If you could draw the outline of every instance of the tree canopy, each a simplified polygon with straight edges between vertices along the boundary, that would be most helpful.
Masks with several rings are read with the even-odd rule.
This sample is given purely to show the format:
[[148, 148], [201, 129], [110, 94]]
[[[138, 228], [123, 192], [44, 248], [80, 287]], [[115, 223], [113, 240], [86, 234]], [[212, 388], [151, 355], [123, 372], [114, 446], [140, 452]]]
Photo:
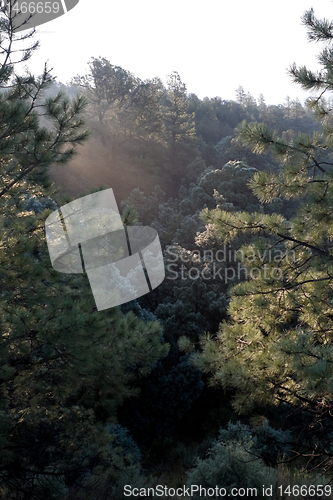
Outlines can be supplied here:
[[[1, 300], [0, 307], [1, 329], [0, 356], [0, 415], [1, 425], [0, 498], [64, 498], [74, 488], [91, 484], [101, 477], [109, 480], [109, 491], [129, 465], [117, 443], [121, 430], [108, 426], [117, 422], [117, 409], [124, 399], [138, 392], [132, 382], [138, 377], [144, 377], [168, 350], [159, 323], [141, 321], [131, 312], [124, 316], [117, 307], [101, 315], [96, 309], [86, 276], [63, 275], [53, 270], [45, 242], [44, 225], [46, 217], [64, 201], [53, 189], [47, 175], [51, 164], [59, 163], [65, 166], [75, 153], [77, 145], [88, 137], [82, 116], [86, 103], [81, 95], [71, 102], [62, 92], [43, 100], [43, 95], [53, 79], [47, 67], [38, 79], [30, 74], [17, 76], [12, 58], [18, 42], [28, 42], [33, 34], [18, 36], [13, 32], [11, 12], [2, 8], [1, 37], [3, 62], [0, 73], [3, 90], [0, 94], [0, 165], [1, 171], [0, 190], [1, 223], [0, 286]], [[32, 50], [31, 46], [22, 50], [22, 60], [27, 60]], [[49, 123], [47, 128], [40, 125], [41, 116]], [[138, 473], [138, 466], [128, 469], [129, 474]]]
[[[330, 93], [333, 89], [332, 22], [318, 19], [311, 9], [302, 18], [311, 42], [324, 43], [318, 72], [293, 64], [288, 71], [293, 81], [314, 93], [304, 104], [287, 96], [284, 104], [269, 106], [262, 94], [256, 98], [239, 85], [234, 101], [190, 95], [178, 71], [171, 72], [164, 85], [159, 77], [144, 80], [103, 57], [92, 57], [87, 75], [74, 77], [71, 84], [57, 83], [46, 66], [40, 76], [18, 73], [16, 62], [28, 60], [38, 46], [30, 34], [15, 34], [10, 9], [1, 7], [0, 26], [0, 246], [0, 395], [0, 499], [122, 500], [125, 485], [133, 485], [148, 499], [147, 489], [160, 484], [227, 488], [256, 488], [258, 498], [291, 498], [290, 485], [302, 484], [311, 498], [317, 473], [326, 489], [332, 478], [333, 345], [332, 282], [333, 119]], [[160, 286], [140, 298], [109, 310], [97, 311], [86, 274], [60, 274], [52, 268], [44, 233], [45, 219], [73, 199], [112, 187], [125, 225], [148, 225], [157, 229], [164, 255], [166, 278]], [[264, 493], [263, 483], [276, 487], [272, 494]]]
[[312, 134], [297, 133], [288, 141], [262, 123], [242, 123], [238, 129], [238, 137], [258, 155], [269, 148], [282, 166], [278, 172], [256, 172], [250, 184], [261, 203], [272, 202], [276, 197], [298, 200], [298, 209], [289, 220], [279, 213], [267, 214], [256, 212], [229, 212], [218, 209], [204, 211], [203, 219], [217, 238], [223, 241], [233, 240], [240, 233], [256, 237], [251, 243], [242, 247], [240, 257], [244, 270], [245, 280], [232, 288], [229, 309], [230, 320], [223, 322], [216, 337], [202, 339], [203, 352], [196, 355], [196, 365], [212, 374], [214, 382], [235, 391], [233, 406], [239, 413], [260, 412], [269, 405], [287, 405], [306, 417], [299, 425], [307, 440], [300, 438], [295, 452], [305, 455], [311, 453], [314, 462], [328, 469], [332, 464], [332, 451], [329, 441], [323, 438], [332, 432], [333, 379], [332, 308], [333, 300], [332, 277], [333, 249], [332, 244], [333, 164], [332, 157], [333, 119], [331, 110], [325, 99], [325, 93], [333, 87], [330, 25], [315, 18], [312, 10], [305, 14], [303, 20], [307, 27], [310, 39], [323, 41], [327, 46], [318, 57], [324, 69], [316, 74], [306, 68], [293, 65], [290, 70], [291, 77], [304, 88], [319, 91], [319, 96], [309, 98], [308, 103], [322, 122], [321, 130]]

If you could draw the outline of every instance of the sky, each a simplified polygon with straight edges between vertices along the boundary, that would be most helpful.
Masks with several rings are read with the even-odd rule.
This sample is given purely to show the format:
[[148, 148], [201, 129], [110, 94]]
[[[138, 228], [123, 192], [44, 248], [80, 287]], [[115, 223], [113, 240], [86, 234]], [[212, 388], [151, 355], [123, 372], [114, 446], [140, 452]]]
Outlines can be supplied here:
[[333, 0], [280, 0], [276, 3], [265, 0], [207, 0], [199, 2], [195, 0], [168, 0], [162, 3], [155, 0], [80, 0], [79, 4], [66, 14], [37, 28], [37, 37], [40, 41], [41, 47], [28, 63], [29, 70], [36, 74], [40, 74], [47, 60], [59, 82], [67, 83], [76, 75], [85, 75], [89, 72], [88, 63], [92, 57], [105, 57], [112, 64], [122, 67], [142, 79], [158, 76], [165, 82], [167, 75], [177, 70], [187, 88], [187, 92], [196, 94], [199, 98], [219, 96], [227, 100], [235, 100], [237, 87], [241, 86], [256, 98], [262, 93], [267, 104], [283, 104], [287, 96], [303, 101], [308, 95], [292, 82], [286, 70], [294, 62], [312, 69], [319, 69], [316, 57], [322, 46], [308, 42], [305, 27], [301, 23], [301, 15], [312, 6], [317, 16], [333, 19]]

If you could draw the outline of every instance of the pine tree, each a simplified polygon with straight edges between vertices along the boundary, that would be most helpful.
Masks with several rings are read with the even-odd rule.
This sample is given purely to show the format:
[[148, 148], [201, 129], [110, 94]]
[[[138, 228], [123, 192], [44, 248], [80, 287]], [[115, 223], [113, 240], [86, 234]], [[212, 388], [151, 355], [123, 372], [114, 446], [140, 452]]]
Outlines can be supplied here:
[[[43, 101], [43, 92], [53, 80], [47, 67], [39, 79], [29, 74], [22, 77], [15, 74], [15, 42], [27, 42], [33, 34], [19, 36], [14, 33], [10, 9], [1, 8], [0, 42], [3, 61], [0, 70], [0, 79], [3, 90], [0, 94], [0, 216], [1, 226], [0, 247], [0, 318], [1, 330], [0, 353], [0, 498], [65, 499], [69, 493], [69, 488], [99, 474], [113, 482], [126, 470], [120, 451], [112, 445], [114, 437], [107, 424], [116, 421], [118, 407], [126, 397], [136, 394], [132, 381], [145, 375], [168, 350], [162, 340], [160, 324], [140, 322], [133, 313], [123, 316], [118, 308], [97, 313], [86, 275], [62, 275], [52, 269], [44, 235], [44, 220], [57, 207], [56, 198], [47, 176], [48, 166], [58, 163], [65, 165], [74, 155], [76, 146], [87, 138], [81, 115], [86, 102], [81, 96], [71, 102], [60, 93]], [[22, 59], [26, 61], [37, 45], [33, 44], [22, 52]], [[41, 115], [51, 123], [47, 129], [40, 126]]]
[[188, 103], [186, 93], [186, 86], [181, 80], [180, 75], [176, 72], [174, 72], [168, 76], [167, 87], [168, 93], [166, 105], [166, 110], [164, 118], [167, 130], [170, 135], [171, 148], [172, 150], [176, 147], [176, 143], [182, 140], [187, 141], [193, 140], [195, 135], [194, 124], [194, 116], [188, 112]]
[[321, 463], [323, 470], [331, 467], [333, 455], [330, 443], [333, 430], [332, 414], [333, 406], [333, 313], [333, 244], [333, 112], [323, 97], [333, 86], [333, 50], [330, 44], [333, 37], [333, 23], [326, 20], [318, 20], [311, 9], [303, 16], [303, 22], [307, 27], [310, 40], [323, 41], [326, 45], [319, 58], [324, 70], [315, 73], [304, 67], [299, 68], [294, 64], [290, 69], [291, 77], [304, 88], [316, 91], [319, 95], [308, 100], [308, 104], [322, 122], [321, 130], [310, 135], [299, 133], [292, 136], [289, 141], [282, 139], [277, 132], [260, 123], [243, 123], [239, 128], [239, 137], [257, 153], [270, 149], [282, 165], [278, 173], [257, 172], [250, 184], [261, 203], [271, 202], [277, 197], [296, 200], [298, 207], [290, 221], [278, 214], [272, 214], [205, 210], [203, 217], [210, 230], [224, 242], [232, 240], [239, 234], [246, 234], [257, 239], [242, 249], [243, 276], [247, 280], [232, 288], [229, 309], [230, 321], [223, 323], [216, 338], [202, 338], [203, 352], [196, 355], [196, 362], [204, 371], [212, 373], [214, 382], [235, 391], [234, 408], [241, 413], [262, 411], [268, 405], [287, 405], [302, 415], [298, 420], [299, 429], [306, 437], [306, 443], [300, 439], [295, 449], [301, 454], [312, 456], [313, 465]]
[[236, 92], [236, 100], [239, 104], [243, 105], [245, 97], [246, 97], [245, 91], [243, 87], [241, 86], [240, 86], [236, 89], [235, 94]]
[[189, 113], [189, 103], [186, 92], [186, 86], [182, 81], [179, 74], [176, 71], [168, 75], [166, 96], [164, 104], [163, 113], [166, 141], [169, 152], [171, 177], [177, 182], [183, 177], [185, 177], [185, 166], [194, 160], [197, 155], [195, 149], [195, 140], [196, 136], [194, 118], [194, 113]]

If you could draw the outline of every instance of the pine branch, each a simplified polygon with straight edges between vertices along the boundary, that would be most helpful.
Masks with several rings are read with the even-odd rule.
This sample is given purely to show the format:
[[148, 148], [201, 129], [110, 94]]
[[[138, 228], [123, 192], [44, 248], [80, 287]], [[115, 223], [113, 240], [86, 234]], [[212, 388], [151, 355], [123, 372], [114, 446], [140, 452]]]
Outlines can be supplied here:
[[320, 20], [315, 17], [313, 8], [305, 12], [302, 19], [302, 24], [308, 27], [308, 37], [309, 41], [316, 42], [323, 41], [325, 42], [333, 40], [333, 23], [324, 18]]

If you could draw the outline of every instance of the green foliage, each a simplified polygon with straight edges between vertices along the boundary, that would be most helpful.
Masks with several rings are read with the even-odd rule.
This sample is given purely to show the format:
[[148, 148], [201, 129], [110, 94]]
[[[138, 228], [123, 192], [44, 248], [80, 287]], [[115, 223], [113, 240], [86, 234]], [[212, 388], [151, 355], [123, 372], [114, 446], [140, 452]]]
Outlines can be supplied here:
[[[238, 136], [258, 154], [269, 148], [282, 163], [279, 173], [257, 172], [250, 184], [261, 202], [268, 202], [277, 197], [298, 199], [298, 209], [288, 221], [280, 214], [272, 214], [222, 211], [218, 209], [205, 211], [203, 216], [209, 230], [218, 240], [231, 241], [239, 234], [256, 236], [256, 240], [242, 247], [240, 257], [244, 267], [245, 279], [231, 290], [232, 297], [229, 307], [230, 321], [222, 323], [217, 338], [202, 337], [202, 353], [197, 353], [196, 362], [204, 371], [213, 375], [213, 382], [235, 391], [233, 406], [240, 413], [250, 412], [271, 404], [278, 406], [284, 402], [312, 418], [302, 427], [308, 438], [298, 441], [296, 448], [301, 455], [316, 449], [313, 459], [315, 465], [322, 461], [320, 466], [325, 469], [331, 466], [331, 453], [322, 440], [322, 428], [328, 433], [332, 431], [329, 415], [333, 404], [332, 381], [333, 377], [332, 312], [332, 258], [333, 254], [332, 237], [333, 172], [331, 159], [332, 153], [332, 116], [329, 112], [322, 130], [310, 136], [302, 133], [295, 134], [286, 141], [264, 124], [242, 122]], [[307, 87], [309, 72], [298, 72], [298, 77]], [[311, 88], [325, 91], [327, 83], [312, 82]], [[327, 27], [323, 21], [320, 32], [324, 34]], [[327, 72], [326, 76], [332, 84], [332, 75]], [[332, 37], [327, 33], [327, 41]]]
[[116, 466], [114, 473], [107, 476], [109, 487], [115, 500], [121, 500], [123, 497], [123, 487], [127, 484], [143, 485], [145, 480], [142, 473], [141, 462], [141, 453], [139, 448], [130, 435], [127, 429], [117, 424], [108, 424], [107, 428], [112, 436], [111, 452], [114, 456], [114, 462]]
[[218, 441], [221, 443], [227, 443], [231, 440], [237, 440], [243, 443], [245, 447], [248, 442], [251, 441], [250, 449], [254, 456], [256, 456], [264, 461], [267, 466], [274, 466], [280, 460], [284, 460], [290, 456], [291, 448], [291, 433], [287, 430], [284, 431], [280, 429], [278, 430], [272, 428], [266, 421], [260, 423], [252, 429], [247, 425], [242, 424], [238, 422], [234, 424], [230, 422], [226, 428], [220, 430]]
[[167, 80], [168, 94], [166, 104], [166, 110], [164, 118], [167, 130], [171, 136], [171, 141], [173, 145], [181, 139], [185, 139], [189, 141], [193, 140], [195, 131], [193, 121], [194, 115], [188, 113], [188, 103], [186, 97], [186, 85], [181, 80], [180, 75], [176, 72], [174, 72], [169, 75]]
[[73, 83], [82, 89], [89, 101], [89, 123], [101, 141], [107, 166], [113, 165], [113, 169], [120, 170], [122, 178], [124, 167], [127, 172], [130, 164], [134, 164], [144, 172], [154, 176], [161, 175], [164, 182], [172, 180], [177, 184], [186, 173], [183, 167], [194, 161], [198, 154], [195, 145], [194, 115], [188, 111], [188, 102], [185, 86], [176, 72], [169, 75], [166, 89], [158, 78], [142, 81], [124, 69], [113, 65], [104, 58], [92, 59], [89, 75], [74, 78]]
[[[57, 206], [47, 175], [49, 165], [56, 163], [66, 164], [74, 154], [76, 146], [87, 137], [80, 115], [86, 103], [81, 96], [71, 102], [60, 93], [41, 104], [35, 104], [52, 78], [46, 68], [40, 79], [13, 77], [12, 83], [8, 79], [9, 71], [3, 71], [2, 78], [8, 88], [0, 94], [1, 135], [0, 140], [0, 163], [1, 175], [0, 198], [1, 247], [0, 262], [0, 314], [2, 333], [0, 344], [0, 440], [1, 448], [0, 471], [0, 487], [3, 491], [2, 498], [64, 498], [69, 489], [78, 488], [88, 475], [113, 478], [125, 471], [128, 464], [120, 461], [107, 424], [116, 421], [118, 408], [125, 398], [138, 393], [132, 381], [148, 374], [159, 359], [168, 353], [168, 345], [163, 343], [161, 325], [157, 322], [142, 322], [132, 312], [124, 316], [118, 308], [97, 313], [86, 275], [63, 275], [52, 269], [44, 234], [45, 219]], [[51, 120], [52, 128], [40, 128], [38, 109]]]
[[[146, 194], [158, 183], [169, 196], [176, 196], [181, 185], [188, 187], [190, 182], [195, 182], [208, 165], [219, 169], [229, 161], [242, 161], [249, 166], [261, 170], [270, 168], [277, 169], [277, 164], [268, 153], [260, 159], [234, 139], [234, 129], [245, 119], [249, 121], [262, 120], [267, 126], [276, 128], [280, 133], [286, 129], [306, 133], [313, 130], [317, 125], [313, 118], [313, 112], [305, 110], [299, 100], [287, 98], [286, 104], [277, 106], [267, 106], [262, 95], [257, 100], [243, 89], [244, 97], [240, 102], [226, 101], [218, 97], [200, 99], [193, 94], [188, 95], [179, 74], [175, 72], [168, 76], [167, 87], [163, 86], [159, 78], [143, 81], [125, 69], [112, 65], [106, 58], [94, 58], [89, 64], [90, 70], [87, 75], [75, 77], [72, 83], [74, 87], [56, 86], [70, 94], [76, 94], [79, 88], [90, 102], [86, 112], [89, 125], [94, 130], [94, 141], [84, 148], [87, 166], [73, 164], [74, 177], [57, 174], [57, 180], [68, 190], [68, 183], [86, 187], [97, 181], [112, 186], [122, 198], [127, 198], [130, 192], [137, 187]], [[71, 192], [77, 194], [72, 185]]]
[[[199, 187], [203, 189], [208, 194], [213, 198], [214, 189], [225, 197], [227, 203], [232, 203], [236, 210], [251, 206], [253, 204], [258, 210], [258, 202], [248, 187], [249, 181], [256, 171], [239, 161], [230, 161], [219, 170], [212, 170], [201, 176], [199, 183]], [[209, 206], [213, 206], [211, 202]]]
[[163, 201], [165, 194], [159, 186], [155, 186], [150, 196], [147, 197], [139, 188], [134, 189], [130, 194], [130, 196], [126, 199], [121, 201], [120, 205], [125, 211], [127, 206], [133, 209], [137, 212], [139, 221], [145, 225], [148, 225], [157, 217], [159, 204]]
[[302, 21], [304, 25], [308, 28], [307, 32], [309, 40], [315, 42], [322, 41], [327, 42], [333, 38], [333, 23], [325, 18], [320, 20], [315, 17], [312, 7], [310, 10], [306, 11], [303, 17]]
[[172, 165], [179, 168], [178, 162], [181, 157], [182, 149], [184, 149], [185, 144], [190, 144], [194, 141], [195, 137], [194, 114], [189, 114], [188, 107], [189, 107], [186, 92], [186, 86], [181, 80], [180, 75], [176, 72], [174, 72], [168, 76], [167, 85], [167, 90], [163, 117], [167, 140], [170, 145], [170, 152]]
[[[218, 439], [213, 445], [206, 459], [198, 459], [196, 467], [190, 471], [188, 479], [187, 486], [194, 485], [199, 485], [203, 488], [226, 488], [228, 492], [233, 488], [257, 488], [257, 498], [264, 498], [262, 484], [274, 484], [276, 477], [276, 472], [265, 464], [262, 460], [253, 455], [254, 442], [250, 433], [246, 435], [244, 427], [231, 424], [226, 431], [222, 431]], [[193, 498], [206, 498], [196, 493]], [[238, 426], [240, 433], [236, 434], [235, 431]], [[242, 498], [241, 495], [234, 498]]]
[[[138, 447], [117, 421], [126, 426], [141, 445], [159, 441], [160, 463], [165, 449], [168, 461], [175, 457], [173, 481], [182, 481], [186, 467], [193, 467], [193, 456], [182, 443], [172, 452], [178, 434], [194, 441], [206, 433], [214, 437], [220, 425], [235, 417], [228, 403], [232, 394], [235, 411], [262, 414], [284, 402], [299, 413], [290, 419], [295, 449], [305, 455], [315, 449], [330, 466], [332, 429], [330, 425], [332, 364], [331, 333], [331, 207], [331, 159], [332, 141], [331, 102], [316, 97], [308, 100], [308, 110], [296, 98], [278, 106], [267, 106], [262, 95], [257, 99], [241, 87], [237, 88], [237, 102], [189, 96], [178, 72], [170, 74], [165, 88], [159, 78], [142, 81], [133, 74], [101, 57], [91, 59], [88, 75], [74, 78], [75, 87], [47, 86], [51, 75], [17, 77], [0, 99], [3, 133], [0, 137], [0, 166], [3, 170], [2, 198], [1, 317], [5, 331], [2, 347], [2, 405], [0, 443], [4, 451], [2, 481], [8, 495], [18, 493], [18, 482], [24, 483], [25, 493], [37, 498], [55, 496], [87, 499], [122, 498], [122, 484], [144, 485]], [[111, 311], [96, 313], [86, 276], [60, 276], [50, 269], [42, 228], [47, 215], [66, 199], [51, 192], [46, 172], [51, 164], [66, 163], [85, 134], [79, 116], [83, 110], [94, 135], [77, 161], [61, 169], [65, 190], [73, 181], [78, 192], [102, 183], [113, 188], [123, 208], [123, 223], [153, 225], [158, 231], [166, 257], [176, 257], [167, 261], [167, 280], [151, 294]], [[247, 426], [236, 425], [220, 432], [220, 452], [215, 451], [199, 465], [213, 486], [219, 476], [222, 484], [233, 476], [238, 488], [252, 475], [256, 483], [282, 453], [287, 453], [286, 432], [256, 427], [249, 442], [239, 437], [251, 431]], [[306, 88], [322, 90], [331, 88], [332, 48], [326, 47], [319, 58], [324, 70], [315, 72], [293, 66], [289, 73]], [[331, 37], [331, 23], [317, 21], [311, 10], [304, 18], [315, 40]], [[210, 376], [226, 392], [212, 393], [203, 383]], [[238, 251], [238, 260], [225, 256], [217, 262], [216, 252], [225, 252], [225, 243], [229, 252]], [[1, 82], [6, 84], [13, 69], [3, 64], [0, 71]], [[79, 89], [86, 97], [70, 101], [63, 93], [76, 95]], [[326, 119], [322, 129], [313, 120], [313, 116]], [[275, 415], [279, 423], [285, 416], [280, 407]], [[242, 267], [241, 277], [232, 275], [240, 263]], [[227, 467], [221, 478], [219, 460]], [[191, 364], [192, 357], [207, 376]], [[192, 354], [182, 359], [179, 349]], [[81, 160], [89, 158], [91, 171]], [[197, 467], [195, 474], [199, 483], [202, 478]], [[37, 108], [49, 117], [39, 117]]]

